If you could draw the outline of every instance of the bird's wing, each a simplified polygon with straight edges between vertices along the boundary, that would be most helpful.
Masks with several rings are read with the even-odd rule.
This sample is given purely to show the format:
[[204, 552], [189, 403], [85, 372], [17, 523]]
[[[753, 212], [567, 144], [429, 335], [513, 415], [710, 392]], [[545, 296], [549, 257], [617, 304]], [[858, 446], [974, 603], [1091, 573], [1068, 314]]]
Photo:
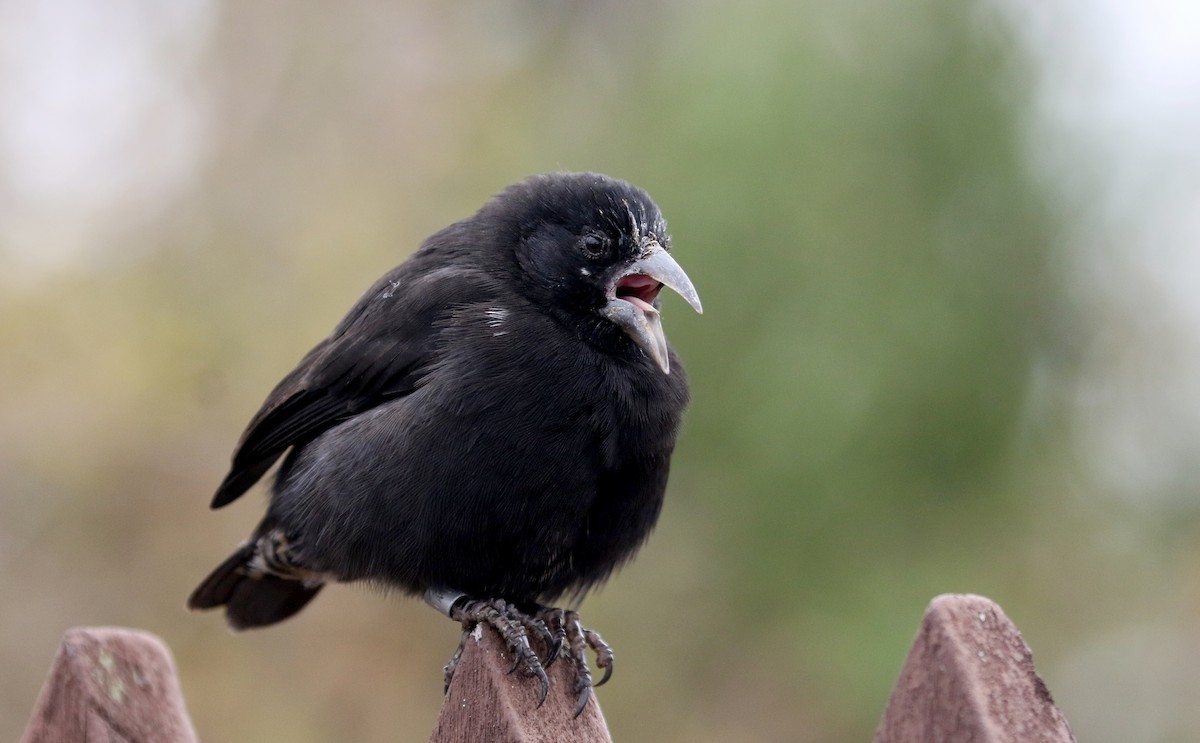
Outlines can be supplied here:
[[216, 509], [236, 499], [258, 481], [289, 447], [303, 444], [335, 425], [384, 402], [413, 392], [424, 371], [436, 360], [438, 323], [459, 305], [487, 297], [487, 283], [471, 270], [444, 268], [434, 271], [411, 260], [382, 278], [360, 300], [330, 336], [313, 348], [293, 371], [278, 384], [247, 427], [233, 455], [231, 469], [214, 496], [211, 507]]

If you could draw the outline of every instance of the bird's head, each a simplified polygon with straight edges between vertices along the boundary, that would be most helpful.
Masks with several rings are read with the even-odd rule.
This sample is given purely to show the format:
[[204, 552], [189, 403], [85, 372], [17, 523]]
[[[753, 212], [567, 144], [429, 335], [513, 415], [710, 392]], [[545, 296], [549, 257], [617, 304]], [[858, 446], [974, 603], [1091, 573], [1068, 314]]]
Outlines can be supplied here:
[[600, 343], [606, 338], [628, 337], [664, 374], [670, 371], [669, 351], [661, 323], [658, 296], [663, 286], [675, 291], [698, 312], [702, 312], [700, 299], [688, 276], [669, 253], [670, 241], [662, 214], [646, 192], [623, 181], [592, 173], [554, 173], [534, 177], [509, 188], [487, 206], [506, 221], [513, 233], [516, 264], [526, 295], [553, 315], [561, 317]]

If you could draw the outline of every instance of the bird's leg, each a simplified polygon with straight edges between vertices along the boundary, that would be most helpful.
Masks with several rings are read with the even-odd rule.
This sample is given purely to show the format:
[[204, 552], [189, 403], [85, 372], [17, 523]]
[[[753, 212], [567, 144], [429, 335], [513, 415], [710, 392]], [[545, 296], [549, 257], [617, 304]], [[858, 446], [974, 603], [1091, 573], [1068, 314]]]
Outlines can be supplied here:
[[[565, 643], [567, 648], [567, 654], [575, 666], [576, 674], [574, 690], [578, 695], [575, 717], [579, 716], [585, 707], [594, 687], [602, 685], [608, 681], [612, 674], [614, 657], [611, 649], [595, 631], [586, 628], [579, 622], [578, 612], [556, 608], [541, 607], [536, 613], [544, 622], [558, 647]], [[604, 674], [598, 683], [593, 683], [591, 674], [585, 655], [585, 648], [591, 648], [597, 655], [596, 665], [604, 670]]]
[[514, 662], [509, 674], [520, 668], [523, 675], [537, 678], [540, 684], [538, 707], [543, 703], [548, 693], [549, 681], [542, 664], [529, 642], [529, 632], [537, 633], [549, 647], [550, 635], [543, 621], [518, 610], [502, 599], [468, 601], [451, 611], [450, 617], [462, 623], [464, 636], [482, 622], [492, 627], [499, 633], [514, 656]]
[[455, 651], [443, 669], [444, 685], [443, 694], [447, 693], [464, 650], [469, 632], [464, 631], [461, 636], [459, 643]]
[[444, 679], [447, 691], [462, 654], [468, 634], [479, 624], [486, 624], [496, 630], [504, 640], [515, 661], [510, 673], [520, 669], [523, 675], [537, 678], [540, 685], [538, 707], [543, 703], [548, 693], [549, 683], [543, 664], [530, 644], [529, 635], [533, 634], [544, 643], [548, 650], [546, 665], [552, 662], [557, 652], [557, 646], [543, 619], [524, 612], [502, 599], [476, 600], [462, 594], [431, 589], [425, 593], [425, 601], [462, 624], [463, 634], [457, 649], [444, 669]]
[[[469, 634], [481, 623], [491, 626], [500, 634], [515, 659], [510, 674], [520, 668], [523, 675], [538, 678], [540, 683], [539, 706], [544, 702], [548, 692], [549, 681], [545, 671], [561, 655], [565, 654], [575, 667], [575, 681], [573, 691], [578, 695], [575, 716], [580, 716], [592, 694], [592, 689], [606, 683], [612, 675], [614, 658], [613, 652], [597, 632], [582, 626], [577, 611], [533, 605], [529, 612], [501, 599], [477, 600], [458, 592], [430, 589], [425, 592], [425, 601], [436, 609], [462, 624], [463, 632], [459, 645], [444, 669], [444, 680], [447, 691], [460, 660]], [[587, 647], [596, 653], [596, 665], [604, 671], [600, 681], [594, 683], [586, 657]], [[531, 633], [542, 642], [546, 650], [544, 660], [538, 658], [529, 641]]]

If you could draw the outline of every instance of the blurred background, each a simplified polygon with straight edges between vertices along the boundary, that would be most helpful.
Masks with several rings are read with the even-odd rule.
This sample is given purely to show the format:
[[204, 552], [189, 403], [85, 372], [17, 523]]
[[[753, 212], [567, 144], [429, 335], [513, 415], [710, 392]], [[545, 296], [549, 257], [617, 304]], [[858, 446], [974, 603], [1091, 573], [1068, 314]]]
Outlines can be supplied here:
[[186, 594], [258, 521], [263, 490], [215, 514], [206, 507], [240, 432], [269, 390], [371, 284], [436, 229], [469, 214], [503, 186], [541, 170], [600, 170], [646, 187], [670, 220], [676, 254], [704, 297], [703, 318], [668, 296], [666, 329], [689, 369], [694, 391], [661, 524], [639, 559], [584, 603], [584, 615], [617, 649], [617, 675], [599, 695], [616, 741], [869, 741], [929, 598], [941, 592], [982, 592], [1000, 603], [1025, 634], [1042, 674], [1081, 741], [1192, 741], [1200, 738], [1200, 132], [1200, 5], [1166, 0], [918, 0], [910, 2], [412, 0], [345, 4], [216, 0], [0, 0], [0, 740], [19, 737], [63, 630], [75, 625], [122, 624], [159, 633], [172, 647], [197, 730], [205, 741], [419, 741], [427, 738], [441, 701], [441, 667], [457, 643], [457, 627], [422, 605], [358, 587], [333, 587], [299, 617], [268, 631], [232, 636], [219, 617], [185, 612]]

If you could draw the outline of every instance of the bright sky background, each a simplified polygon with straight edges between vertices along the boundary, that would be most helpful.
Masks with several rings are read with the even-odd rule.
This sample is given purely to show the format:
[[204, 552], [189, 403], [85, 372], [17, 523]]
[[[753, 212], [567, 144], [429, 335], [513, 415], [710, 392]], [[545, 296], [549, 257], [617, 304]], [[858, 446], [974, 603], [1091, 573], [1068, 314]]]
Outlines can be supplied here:
[[0, 284], [30, 280], [43, 272], [92, 255], [124, 229], [150, 217], [196, 173], [206, 143], [203, 87], [188, 77], [207, 40], [209, 5], [203, 0], [174, 0], [168, 3], [113, 0], [97, 3], [80, 0], [41, 0], [34, 2], [0, 2], [0, 153], [0, 259], [5, 267]]
[[1195, 452], [1200, 451], [1200, 4], [1189, 0], [1152, 0], [1139, 4], [1111, 0], [1009, 0], [1011, 16], [1039, 66], [1038, 104], [1031, 123], [1030, 160], [1068, 208], [1077, 309], [1095, 322], [1076, 402], [1077, 431], [1087, 467], [1100, 474], [1118, 496], [1158, 499], [1163, 506], [1193, 509], [1200, 505], [1190, 487], [1200, 476]]

